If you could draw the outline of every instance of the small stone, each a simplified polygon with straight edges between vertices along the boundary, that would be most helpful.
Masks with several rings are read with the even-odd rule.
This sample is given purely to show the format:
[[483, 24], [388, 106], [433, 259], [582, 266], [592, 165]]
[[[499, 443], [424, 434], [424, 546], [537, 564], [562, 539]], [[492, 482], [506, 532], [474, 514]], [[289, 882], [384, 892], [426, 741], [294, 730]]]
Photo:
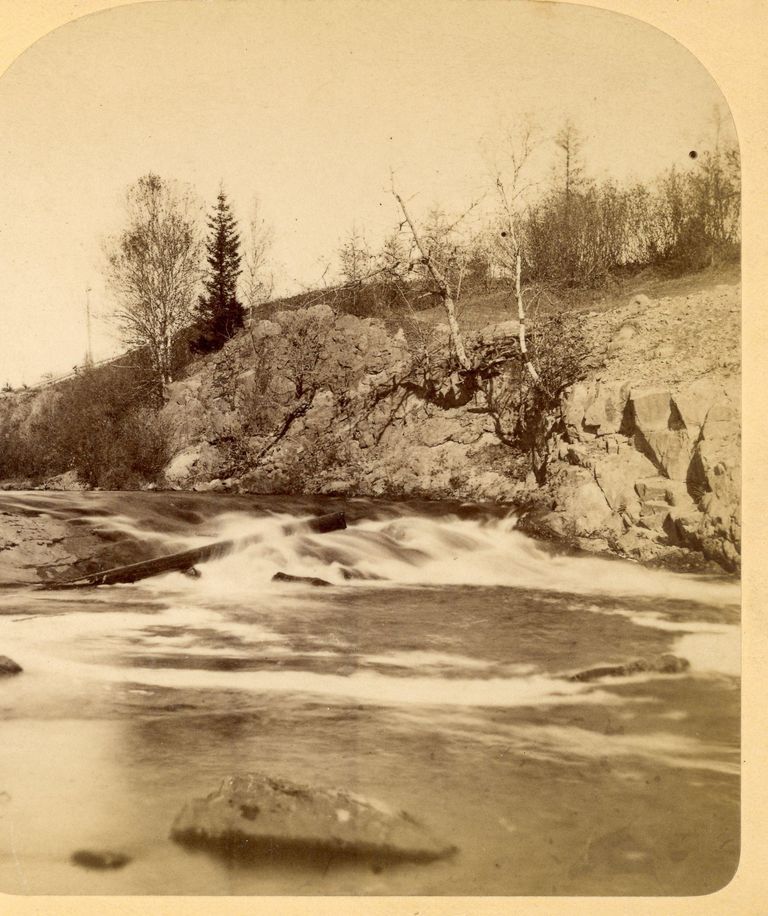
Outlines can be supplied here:
[[23, 670], [21, 666], [7, 656], [0, 656], [0, 676], [11, 676], [22, 672]]
[[72, 854], [71, 859], [73, 863], [85, 868], [97, 870], [114, 870], [122, 868], [131, 861], [131, 857], [124, 853], [104, 850], [79, 850]]
[[302, 584], [306, 584], [316, 587], [332, 586], [332, 583], [319, 577], [313, 577], [295, 576], [282, 572], [278, 572], [272, 576], [272, 581], [281, 582]]

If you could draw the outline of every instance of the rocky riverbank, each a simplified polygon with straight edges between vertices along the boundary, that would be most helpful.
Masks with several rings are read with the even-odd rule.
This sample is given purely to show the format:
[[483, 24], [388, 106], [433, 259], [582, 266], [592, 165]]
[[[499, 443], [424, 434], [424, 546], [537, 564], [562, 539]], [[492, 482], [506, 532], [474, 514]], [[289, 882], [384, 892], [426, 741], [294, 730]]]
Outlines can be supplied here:
[[[461, 397], [437, 399], [414, 383], [414, 357], [402, 331], [390, 335], [378, 321], [335, 315], [327, 306], [278, 314], [255, 324], [220, 353], [201, 362], [172, 387], [164, 416], [171, 432], [174, 456], [165, 470], [165, 486], [255, 492], [293, 492], [510, 502], [522, 508], [522, 524], [531, 532], [568, 541], [580, 547], [649, 561], [662, 560], [686, 567], [700, 557], [736, 572], [740, 553], [740, 464], [739, 285], [721, 285], [672, 296], [635, 295], [622, 307], [584, 314], [584, 325], [593, 350], [606, 356], [601, 370], [568, 390], [560, 405], [547, 484], [539, 487], [528, 470], [527, 459], [500, 443], [481, 391], [463, 404]], [[470, 349], [502, 347], [515, 341], [516, 322], [489, 325], [469, 338]], [[427, 350], [438, 358], [446, 343], [446, 328], [423, 328]], [[259, 422], [280, 432], [270, 437], [253, 433]]]
[[641, 559], [673, 555], [680, 548], [699, 553], [731, 571], [738, 570], [740, 560], [740, 469], [739, 287], [722, 285], [707, 291], [654, 301], [639, 295], [623, 307], [593, 322], [594, 344], [609, 354], [601, 374], [571, 388], [562, 402], [563, 431], [557, 445], [558, 460], [546, 489], [554, 504], [550, 512], [540, 511], [540, 527], [558, 534], [592, 539], [593, 545]]
[[[171, 457], [155, 486], [165, 489], [468, 500], [506, 503], [518, 508], [523, 529], [585, 549], [687, 568], [705, 568], [708, 562], [735, 573], [740, 564], [740, 285], [679, 283], [624, 298], [623, 303], [579, 315], [591, 351], [599, 356], [600, 369], [566, 391], [554, 413], [548, 478], [543, 486], [534, 479], [527, 456], [501, 443], [483, 390], [466, 391], [451, 373], [441, 371], [448, 345], [447, 328], [417, 317], [407, 329], [391, 330], [379, 321], [337, 314], [327, 305], [273, 313], [233, 339], [218, 353], [195, 361], [171, 387], [161, 417], [169, 438]], [[31, 577], [37, 564], [71, 562], [60, 520], [38, 520], [0, 515], [0, 569], [10, 546]], [[516, 354], [517, 322], [505, 320], [468, 333], [468, 347], [473, 353]], [[49, 389], [16, 400], [12, 409], [32, 416], [53, 396]], [[71, 473], [48, 481], [45, 487], [67, 489], [77, 485]], [[426, 382], [424, 362], [446, 383], [437, 391]]]

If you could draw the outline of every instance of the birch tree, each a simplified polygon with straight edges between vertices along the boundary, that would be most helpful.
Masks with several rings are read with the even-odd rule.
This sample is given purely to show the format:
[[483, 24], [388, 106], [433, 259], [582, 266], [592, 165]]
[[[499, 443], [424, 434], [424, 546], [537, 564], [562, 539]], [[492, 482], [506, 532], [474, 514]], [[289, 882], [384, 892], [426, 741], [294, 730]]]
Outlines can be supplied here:
[[129, 347], [146, 349], [159, 388], [163, 391], [172, 379], [173, 345], [178, 333], [191, 324], [193, 305], [201, 277], [202, 247], [198, 225], [198, 208], [190, 191], [180, 188], [150, 172], [128, 189], [126, 197], [127, 226], [122, 233], [107, 243], [107, 279], [118, 301], [115, 319], [124, 341]]
[[508, 176], [506, 180], [498, 168], [496, 173], [495, 182], [499, 205], [497, 255], [507, 275], [514, 277], [514, 290], [518, 321], [518, 336], [521, 358], [534, 384], [538, 383], [539, 375], [529, 356], [526, 335], [526, 319], [523, 294], [522, 275], [524, 224], [526, 197], [532, 186], [524, 180], [525, 169], [534, 147], [531, 128], [526, 126], [517, 142], [510, 142], [507, 154], [508, 162]]
[[255, 197], [252, 204], [245, 250], [244, 270], [241, 278], [242, 294], [247, 308], [252, 315], [258, 307], [271, 299], [274, 289], [274, 275], [270, 267], [270, 257], [274, 236], [273, 228], [263, 215], [260, 201]]
[[404, 218], [420, 256], [421, 262], [426, 274], [430, 279], [445, 311], [449, 327], [451, 342], [460, 366], [464, 370], [471, 370], [472, 364], [466, 350], [463, 336], [456, 316], [456, 305], [460, 295], [465, 264], [458, 265], [455, 278], [449, 275], [448, 265], [441, 262], [439, 246], [430, 245], [424, 234], [417, 227], [411, 216], [404, 200], [396, 188], [393, 179], [391, 190], [400, 207]]

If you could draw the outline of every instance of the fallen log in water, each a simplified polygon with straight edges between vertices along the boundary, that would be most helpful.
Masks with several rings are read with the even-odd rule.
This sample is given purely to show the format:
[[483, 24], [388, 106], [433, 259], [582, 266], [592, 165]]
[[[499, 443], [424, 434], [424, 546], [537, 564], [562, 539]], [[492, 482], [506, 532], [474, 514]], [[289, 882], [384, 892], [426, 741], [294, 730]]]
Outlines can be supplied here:
[[[61, 589], [80, 588], [123, 583], [130, 583], [171, 571], [186, 572], [200, 563], [219, 558], [263, 540], [263, 534], [216, 542], [176, 553], [105, 570], [62, 582], [57, 581], [43, 583], [42, 589]], [[346, 519], [341, 511], [283, 525], [279, 531], [283, 536], [304, 532], [323, 533], [346, 528]]]

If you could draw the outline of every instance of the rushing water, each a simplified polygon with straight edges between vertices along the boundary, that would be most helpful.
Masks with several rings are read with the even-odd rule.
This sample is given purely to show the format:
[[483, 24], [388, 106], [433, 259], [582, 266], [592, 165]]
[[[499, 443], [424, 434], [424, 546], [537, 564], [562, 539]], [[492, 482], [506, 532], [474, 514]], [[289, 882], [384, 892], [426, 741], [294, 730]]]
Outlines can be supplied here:
[[[126, 562], [139, 542], [159, 554], [229, 537], [263, 534], [263, 542], [202, 567], [199, 580], [173, 573], [140, 583], [79, 591], [39, 591], [7, 584], [0, 592], [0, 651], [23, 665], [24, 674], [0, 680], [0, 892], [35, 894], [704, 894], [725, 885], [737, 867], [739, 826], [739, 590], [736, 582], [651, 570], [624, 562], [557, 554], [516, 531], [513, 517], [484, 508], [347, 501], [347, 531], [280, 538], [276, 531], [285, 520], [342, 507], [338, 502], [174, 494], [19, 494], [4, 500], [27, 511], [78, 520], [126, 549]], [[449, 861], [372, 868], [364, 863], [235, 864], [170, 841], [170, 825], [184, 802], [215, 790], [224, 775], [254, 770], [323, 787], [342, 787], [407, 810], [460, 849]], [[586, 682], [569, 681], [569, 673], [669, 652], [689, 659], [692, 668], [683, 675], [644, 674]], [[93, 872], [70, 862], [73, 850], [116, 849], [133, 857], [123, 870]], [[330, 580], [330, 589], [270, 581], [276, 571]]]

